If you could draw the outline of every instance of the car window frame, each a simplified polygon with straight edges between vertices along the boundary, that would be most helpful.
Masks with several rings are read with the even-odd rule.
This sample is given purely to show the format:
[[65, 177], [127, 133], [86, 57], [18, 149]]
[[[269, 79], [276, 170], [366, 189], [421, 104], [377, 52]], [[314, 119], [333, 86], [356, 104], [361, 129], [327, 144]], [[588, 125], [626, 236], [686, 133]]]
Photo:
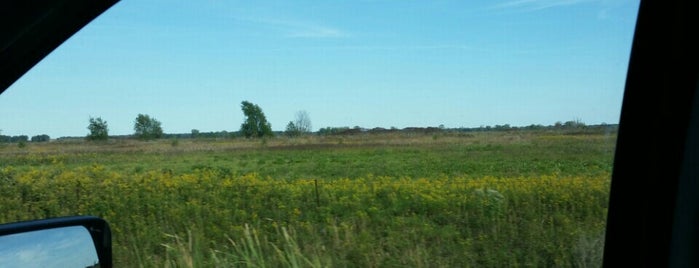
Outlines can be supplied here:
[[697, 161], [699, 138], [696, 134], [697, 123], [699, 111], [697, 103], [697, 51], [699, 47], [696, 36], [699, 32], [696, 3], [691, 1], [641, 1], [635, 30], [623, 99], [612, 178], [603, 263], [605, 267], [629, 266], [634, 267], [661, 267], [681, 265], [691, 267], [699, 265], [697, 253], [697, 232], [692, 227], [697, 226], [697, 197], [696, 179], [699, 172]]

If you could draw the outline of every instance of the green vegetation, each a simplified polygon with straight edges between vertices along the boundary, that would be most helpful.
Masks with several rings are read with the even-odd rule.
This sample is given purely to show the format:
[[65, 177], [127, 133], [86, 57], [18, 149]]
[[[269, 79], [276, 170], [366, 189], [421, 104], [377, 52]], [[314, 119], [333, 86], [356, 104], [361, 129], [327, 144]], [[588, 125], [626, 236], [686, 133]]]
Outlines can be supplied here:
[[46, 135], [47, 134], [44, 134], [40, 135], [32, 136], [31, 141], [32, 142], [48, 142], [50, 140], [50, 136]]
[[287, 125], [285, 130], [285, 134], [290, 137], [297, 137], [297, 136], [310, 134], [312, 131], [312, 126], [311, 122], [310, 117], [306, 111], [299, 111], [296, 113], [296, 117], [295, 121], [290, 121]]
[[152, 118], [148, 115], [139, 114], [135, 120], [134, 125], [134, 136], [142, 140], [147, 140], [158, 139], [163, 136], [163, 131], [161, 126], [161, 122], [160, 122], [154, 118]]
[[90, 132], [85, 139], [95, 141], [103, 141], [108, 139], [108, 127], [107, 122], [100, 117], [94, 118], [90, 117], [89, 122], [88, 129]]
[[244, 114], [245, 118], [244, 123], [241, 124], [240, 132], [247, 138], [256, 138], [269, 137], [273, 136], [271, 125], [267, 120], [262, 110], [258, 105], [245, 101], [241, 102], [241, 108]]
[[596, 266], [600, 264], [615, 138], [615, 133], [568, 133], [553, 131], [503, 131], [467, 133], [396, 133], [329, 136], [280, 137], [268, 139], [265, 145], [246, 139], [193, 139], [167, 140], [145, 143], [129, 140], [112, 140], [100, 144], [66, 141], [36, 144], [23, 149], [4, 147], [0, 149], [0, 205], [2, 222], [66, 215], [89, 214], [100, 216], [109, 221], [114, 232], [115, 266], [195, 266], [346, 267], [406, 266], [410, 267], [517, 266]]

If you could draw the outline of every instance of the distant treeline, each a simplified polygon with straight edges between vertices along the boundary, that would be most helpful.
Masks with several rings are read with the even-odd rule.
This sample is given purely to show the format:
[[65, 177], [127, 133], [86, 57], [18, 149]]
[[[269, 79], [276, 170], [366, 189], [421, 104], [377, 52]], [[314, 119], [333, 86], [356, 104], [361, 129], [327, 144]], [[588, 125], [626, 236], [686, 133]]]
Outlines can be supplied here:
[[[400, 129], [394, 127], [390, 128], [363, 128], [358, 126], [352, 127], [328, 127], [322, 128], [310, 134], [323, 136], [338, 135], [377, 134], [392, 133], [406, 133], [425, 134], [448, 133], [473, 132], [502, 131], [562, 131], [568, 134], [579, 134], [603, 132], [616, 132], [618, 129], [618, 124], [609, 124], [587, 125], [579, 121], [568, 121], [566, 122], [558, 122], [552, 125], [547, 126], [534, 124], [527, 126], [512, 126], [508, 124], [470, 128], [445, 128], [444, 126], [432, 127], [408, 127]], [[169, 139], [190, 139], [194, 138], [209, 139], [232, 138], [244, 137], [239, 131], [231, 131], [201, 132], [194, 129], [189, 133], [183, 133], [163, 134], [162, 138]], [[43, 134], [31, 137], [31, 140], [27, 135], [12, 136], [0, 135], [0, 143], [33, 142], [43, 142], [51, 140], [48, 135]], [[131, 139], [136, 138], [132, 135], [117, 135], [108, 137], [111, 139]], [[61, 137], [56, 140], [71, 140], [84, 139], [84, 137]], [[286, 133], [282, 131], [275, 131], [274, 135], [281, 136]]]
[[[4, 135], [0, 135], [0, 143], [13, 143], [26, 142], [30, 140], [28, 136], [26, 135], [10, 136]], [[43, 135], [38, 135], [31, 137], [31, 141], [34, 142], [45, 142], [50, 140], [50, 136], [49, 136], [45, 134], [41, 134]]]
[[475, 132], [500, 131], [563, 131], [569, 134], [579, 134], [599, 132], [614, 132], [618, 130], [618, 124], [610, 124], [588, 125], [578, 122], [569, 121], [565, 123], [558, 123], [554, 125], [547, 126], [541, 125], [533, 125], [518, 127], [507, 124], [503, 125], [487, 126], [472, 128], [444, 128], [443, 126], [437, 127], [409, 127], [401, 129], [395, 128], [388, 129], [379, 127], [370, 129], [362, 128], [356, 126], [352, 128], [346, 127], [328, 127], [319, 129], [315, 134], [322, 135], [353, 135], [366, 133], [371, 134], [394, 133], [419, 133], [423, 134], [440, 133]]

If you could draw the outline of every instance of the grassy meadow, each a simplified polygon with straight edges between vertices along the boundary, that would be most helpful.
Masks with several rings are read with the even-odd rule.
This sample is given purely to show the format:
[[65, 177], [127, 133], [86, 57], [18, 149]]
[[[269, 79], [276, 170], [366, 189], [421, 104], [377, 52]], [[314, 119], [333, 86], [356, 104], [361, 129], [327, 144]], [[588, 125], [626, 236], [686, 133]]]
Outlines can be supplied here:
[[114, 263], [116, 267], [441, 267], [564, 266], [587, 267], [600, 265], [613, 156], [616, 133], [567, 133], [560, 131], [520, 131], [421, 134], [398, 133], [339, 136], [278, 137], [262, 140], [230, 139], [169, 139], [152, 141], [112, 140], [106, 142], [60, 141], [28, 144], [21, 148], [15, 144], [0, 144], [0, 222], [79, 214], [101, 216], [109, 222], [113, 232]]

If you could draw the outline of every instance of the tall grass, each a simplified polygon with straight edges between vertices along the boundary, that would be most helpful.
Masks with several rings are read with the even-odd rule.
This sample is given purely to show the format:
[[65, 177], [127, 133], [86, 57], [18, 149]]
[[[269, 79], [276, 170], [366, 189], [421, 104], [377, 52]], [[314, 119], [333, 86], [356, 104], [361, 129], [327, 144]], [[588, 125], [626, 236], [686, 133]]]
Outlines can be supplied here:
[[253, 267], [274, 266], [498, 266], [522, 265], [565, 266], [592, 258], [575, 255], [583, 242], [604, 229], [608, 182], [607, 177], [557, 177], [553, 176], [502, 178], [445, 177], [426, 179], [370, 177], [329, 181], [318, 184], [320, 205], [315, 197], [315, 181], [299, 179], [292, 182], [282, 182], [252, 174], [236, 177], [207, 170], [178, 175], [161, 172], [150, 172], [135, 176], [108, 171], [99, 165], [87, 169], [20, 172], [5, 167], [0, 175], [6, 181], [1, 187], [2, 221], [8, 221], [76, 214], [98, 215], [108, 220], [114, 230], [114, 255], [117, 263], [124, 266], [138, 266], [143, 264], [184, 266], [223, 263]]
[[600, 266], [608, 197], [613, 142], [602, 136], [523, 135], [513, 134], [496, 136], [402, 137], [398, 140], [343, 137], [342, 144], [321, 138], [296, 140], [270, 139], [264, 149], [257, 144], [223, 140], [201, 141], [181, 140], [177, 147], [165, 142], [134, 143], [130, 141], [103, 145], [79, 143], [63, 148], [60, 144], [30, 145], [22, 151], [7, 146], [0, 153], [0, 221], [5, 222], [76, 214], [101, 216], [112, 226], [115, 265], [121, 267], [406, 267]]

